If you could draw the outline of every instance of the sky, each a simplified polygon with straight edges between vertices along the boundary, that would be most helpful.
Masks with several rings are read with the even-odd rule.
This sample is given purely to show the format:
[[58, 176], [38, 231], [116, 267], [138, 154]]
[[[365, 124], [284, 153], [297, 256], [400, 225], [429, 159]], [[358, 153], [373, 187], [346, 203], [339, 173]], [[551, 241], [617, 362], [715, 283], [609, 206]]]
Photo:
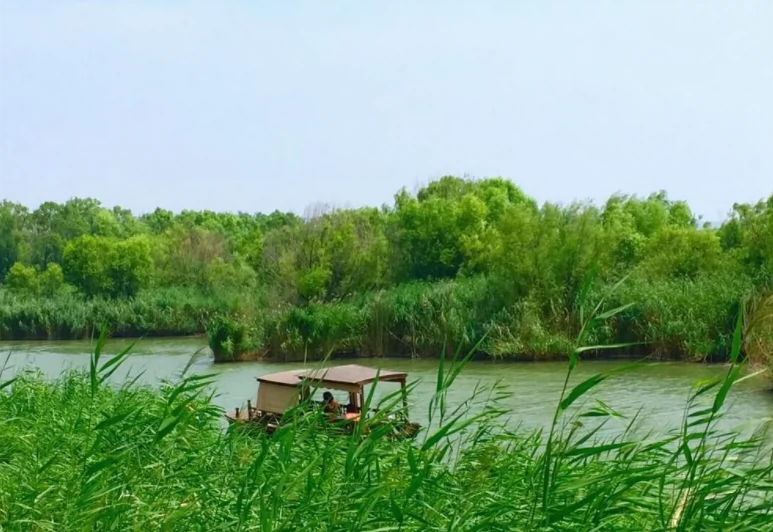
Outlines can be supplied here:
[[709, 1], [393, 1], [96, 2], [0, 0], [0, 197], [32, 206], [84, 196], [145, 213], [155, 208], [258, 212], [278, 210], [300, 212], [310, 205], [360, 206], [390, 204], [399, 188], [411, 190], [443, 175], [507, 177], [539, 202], [604, 201], [615, 192], [644, 195], [664, 189], [672, 199], [687, 200], [695, 212], [710, 220], [723, 219], [735, 202], [755, 202], [773, 193], [773, 1]]

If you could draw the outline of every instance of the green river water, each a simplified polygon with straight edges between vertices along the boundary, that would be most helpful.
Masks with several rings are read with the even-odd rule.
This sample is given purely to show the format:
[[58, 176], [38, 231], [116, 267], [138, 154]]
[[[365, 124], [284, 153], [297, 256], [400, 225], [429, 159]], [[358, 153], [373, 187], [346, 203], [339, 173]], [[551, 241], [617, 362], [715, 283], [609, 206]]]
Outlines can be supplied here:
[[[215, 365], [202, 338], [170, 339], [142, 339], [135, 346], [129, 359], [112, 378], [119, 381], [141, 373], [140, 382], [152, 385], [164, 379], [174, 379], [186, 366], [195, 352], [201, 351], [190, 370], [196, 373], [211, 373], [215, 375], [215, 403], [229, 410], [255, 398], [257, 386], [255, 378], [261, 375], [304, 366], [296, 363], [251, 362]], [[590, 392], [585, 404], [599, 399], [627, 417], [640, 412], [640, 428], [660, 431], [678, 427], [681, 423], [690, 387], [698, 381], [720, 375], [728, 370], [725, 366], [682, 363], [653, 363], [615, 375]], [[511, 422], [530, 429], [544, 428], [550, 424], [566, 373], [567, 364], [559, 362], [526, 362], [473, 361], [466, 367], [449, 392], [449, 403], [454, 405], [468, 400], [476, 386], [500, 383], [508, 394], [501, 402], [511, 413]], [[57, 377], [63, 370], [88, 368], [93, 342], [0, 342], [1, 363], [9, 358], [1, 380], [7, 379], [24, 367], [37, 367], [50, 377]], [[727, 412], [721, 423], [724, 428], [743, 427], [747, 430], [758, 426], [773, 418], [773, 393], [769, 382], [759, 377], [745, 380], [730, 394]], [[420, 422], [427, 420], [427, 403], [435, 390], [438, 361], [431, 359], [394, 359], [359, 359], [356, 363], [409, 372], [409, 381], [419, 381], [411, 397], [411, 417]], [[571, 382], [575, 384], [593, 374], [627, 364], [623, 361], [580, 362]], [[110, 340], [105, 350], [106, 354], [116, 353], [131, 342], [124, 340]], [[388, 384], [381, 384], [378, 391], [387, 391]], [[628, 421], [621, 419], [616, 427], [621, 428]], [[614, 424], [606, 430], [616, 430]]]

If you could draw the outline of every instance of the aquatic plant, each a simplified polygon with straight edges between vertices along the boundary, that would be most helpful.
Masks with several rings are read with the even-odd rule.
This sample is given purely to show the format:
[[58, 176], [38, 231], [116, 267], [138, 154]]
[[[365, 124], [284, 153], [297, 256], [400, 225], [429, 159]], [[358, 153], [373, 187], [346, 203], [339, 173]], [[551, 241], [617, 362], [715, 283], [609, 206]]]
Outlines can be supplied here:
[[385, 208], [335, 209], [317, 206], [301, 218], [291, 214], [240, 214], [185, 210], [177, 215], [162, 209], [138, 217], [123, 209], [105, 209], [97, 200], [75, 198], [62, 204], [48, 202], [34, 210], [6, 201], [0, 203], [0, 333], [0, 339], [89, 338], [104, 323], [119, 337], [203, 334], [216, 315], [237, 321], [260, 351], [279, 359], [353, 354], [435, 356], [451, 341], [467, 349], [485, 335], [479, 353], [494, 357], [557, 358], [570, 349], [578, 328], [577, 304], [583, 280], [592, 269], [598, 273], [597, 293], [603, 293], [625, 275], [631, 277], [618, 300], [642, 302], [596, 331], [599, 343], [639, 343], [635, 355], [698, 361], [727, 359], [731, 349], [729, 333], [740, 300], [763, 301], [773, 284], [773, 196], [753, 205], [736, 205], [719, 228], [701, 224], [684, 201], [671, 201], [663, 191], [644, 198], [614, 195], [601, 206], [585, 202], [539, 205], [506, 179], [462, 179], [446, 176], [411, 194], [402, 189]]
[[[773, 517], [773, 454], [764, 432], [746, 436], [716, 430], [733, 385], [744, 378], [740, 361], [741, 321], [736, 324], [729, 367], [724, 377], [696, 385], [688, 400], [682, 427], [673, 433], [640, 435], [634, 431], [636, 418], [628, 420], [628, 430], [603, 440], [599, 431], [605, 423], [626, 420], [609, 405], [577, 406], [614, 373], [598, 374], [576, 384], [571, 376], [583, 353], [600, 347], [582, 343], [598, 325], [626, 309], [599, 309], [586, 311], [551, 425], [544, 434], [515, 429], [500, 401], [507, 392], [501, 385], [478, 389], [462, 404], [452, 405], [447, 394], [475, 351], [439, 357], [436, 392], [427, 406], [429, 423], [414, 443], [385, 440], [363, 420], [352, 437], [328, 436], [315, 417], [299, 415], [269, 438], [222, 427], [222, 411], [212, 404], [209, 389], [213, 376], [182, 374], [154, 389], [133, 382], [115, 383], [110, 377], [130, 355], [130, 347], [111, 359], [103, 358], [104, 333], [97, 342], [88, 371], [67, 373], [50, 382], [30, 370], [0, 384], [0, 527], [8, 531], [129, 530], [321, 530], [480, 531], [484, 530], [623, 531], [769, 530]], [[368, 395], [366, 405], [384, 416], [399, 405], [399, 397]]]
[[743, 307], [744, 327], [744, 349], [752, 364], [757, 366], [766, 367], [773, 373], [773, 292], [748, 298]]
[[246, 324], [244, 320], [224, 315], [217, 315], [206, 325], [208, 344], [214, 355], [215, 362], [227, 362], [253, 359], [260, 357], [259, 345], [255, 338], [255, 331]]

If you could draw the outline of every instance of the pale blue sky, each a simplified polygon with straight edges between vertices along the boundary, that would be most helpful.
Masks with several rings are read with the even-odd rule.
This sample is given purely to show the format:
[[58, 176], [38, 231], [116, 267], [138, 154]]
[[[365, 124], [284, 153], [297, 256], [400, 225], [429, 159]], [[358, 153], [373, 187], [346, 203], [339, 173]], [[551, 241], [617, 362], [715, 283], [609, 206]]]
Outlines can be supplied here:
[[119, 204], [141, 212], [157, 207], [255, 211], [296, 210], [316, 202], [358, 206], [391, 203], [394, 192], [445, 174], [508, 177], [540, 201], [603, 200], [616, 191], [644, 194], [665, 188], [674, 199], [685, 199], [709, 220], [723, 217], [734, 201], [755, 201], [773, 192], [773, 1], [417, 1], [87, 2], [0, 1], [0, 196], [35, 207], [44, 200], [63, 201], [73, 196], [94, 196], [108, 206]]

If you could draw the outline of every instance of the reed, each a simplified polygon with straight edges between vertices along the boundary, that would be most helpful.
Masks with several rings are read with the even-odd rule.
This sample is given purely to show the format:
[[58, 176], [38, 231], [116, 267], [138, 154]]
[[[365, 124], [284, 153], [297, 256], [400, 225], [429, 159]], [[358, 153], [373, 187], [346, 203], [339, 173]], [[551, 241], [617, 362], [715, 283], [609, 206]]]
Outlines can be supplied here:
[[[222, 427], [221, 410], [213, 405], [210, 390], [213, 376], [187, 373], [154, 389], [112, 379], [113, 374], [130, 355], [129, 349], [107, 360], [102, 355], [105, 335], [97, 343], [88, 371], [67, 373], [52, 382], [30, 369], [0, 383], [0, 528], [11, 531], [125, 530], [238, 531], [321, 530], [479, 531], [486, 530], [613, 531], [768, 530], [773, 519], [773, 454], [763, 429], [751, 435], [718, 432], [716, 428], [734, 384], [744, 378], [740, 355], [742, 322], [737, 320], [728, 370], [723, 378], [697, 385], [690, 394], [682, 427], [672, 433], [641, 435], [636, 430], [636, 418], [625, 419], [607, 405], [581, 406], [613, 373], [597, 375], [578, 383], [572, 373], [584, 354], [601, 348], [587, 343], [596, 329], [628, 308], [581, 307], [582, 322], [568, 366], [566, 384], [557, 401], [554, 420], [543, 434], [515, 429], [500, 401], [506, 391], [501, 385], [478, 389], [462, 404], [451, 404], [447, 395], [477, 347], [439, 358], [436, 392], [427, 407], [429, 423], [414, 443], [385, 440], [362, 423], [351, 437], [328, 436], [314, 416], [300, 416], [269, 438]], [[398, 402], [395, 397], [370, 395], [366, 401], [386, 416]], [[621, 420], [628, 425], [617, 437], [601, 438], [599, 428]]]
[[94, 337], [103, 326], [107, 326], [114, 337], [169, 336], [181, 336], [203, 334], [207, 323], [214, 317], [236, 312], [244, 307], [244, 301], [229, 294], [219, 297], [191, 289], [174, 288], [144, 292], [133, 298], [125, 299], [84, 298], [70, 294], [64, 294], [45, 299], [35, 299], [5, 296], [0, 302], [0, 340], [29, 339], [80, 339]]
[[[103, 324], [108, 326], [115, 337], [180, 336], [210, 333], [220, 324], [211, 346], [225, 360], [263, 355], [279, 359], [296, 360], [324, 355], [405, 356], [437, 357], [444, 345], [454, 342], [466, 350], [484, 336], [477, 355], [503, 358], [556, 359], [571, 349], [577, 329], [576, 303], [572, 308], [557, 307], [532, 296], [511, 303], [502, 297], [498, 284], [484, 276], [429, 283], [408, 283], [385, 290], [357, 295], [342, 301], [267, 309], [262, 303], [261, 293], [205, 293], [195, 289], [174, 288], [145, 291], [130, 299], [86, 299], [65, 293], [44, 300], [0, 295], [0, 339], [76, 339], [93, 337]], [[733, 320], [740, 307], [738, 301], [746, 297], [747, 328], [744, 350], [767, 365], [764, 343], [770, 341], [769, 320], [765, 318], [769, 294], [750, 285], [745, 278], [708, 276], [695, 279], [653, 280], [634, 275], [612, 296], [617, 305], [625, 301], [641, 301], [594, 331], [596, 343], [639, 343], [635, 348], [620, 350], [617, 354], [700, 361], [727, 361], [730, 351]], [[236, 346], [234, 354], [227, 354], [221, 348], [238, 329], [246, 340], [242, 347], [239, 338], [230, 338]], [[599, 281], [591, 290], [597, 296], [608, 289], [608, 285]]]
[[767, 369], [773, 372], [773, 293], [768, 293], [748, 298], [743, 307], [744, 327], [744, 349], [751, 363], [756, 366], [769, 368]]
[[[388, 290], [365, 294], [342, 302], [318, 303], [272, 312], [262, 338], [269, 356], [299, 359], [306, 355], [319, 356], [332, 351], [334, 355], [357, 354], [371, 356], [395, 355], [437, 357], [444, 345], [454, 341], [466, 351], [484, 337], [477, 354], [493, 357], [528, 359], [559, 359], [572, 349], [578, 327], [579, 291], [571, 308], [560, 307], [533, 296], [510, 303], [501, 296], [497, 283], [483, 276], [431, 283], [407, 283]], [[748, 294], [756, 292], [745, 277], [708, 276], [696, 279], [651, 280], [635, 274], [611, 294], [610, 304], [621, 305], [628, 301], [641, 301], [593, 330], [595, 344], [627, 344], [613, 353], [664, 359], [727, 361], [731, 350], [733, 320], [740, 308], [738, 302]], [[589, 296], [600, 298], [613, 284], [596, 281], [589, 289]], [[609, 352], [597, 352], [588, 355], [603, 357]], [[763, 334], [760, 323], [755, 334]]]

